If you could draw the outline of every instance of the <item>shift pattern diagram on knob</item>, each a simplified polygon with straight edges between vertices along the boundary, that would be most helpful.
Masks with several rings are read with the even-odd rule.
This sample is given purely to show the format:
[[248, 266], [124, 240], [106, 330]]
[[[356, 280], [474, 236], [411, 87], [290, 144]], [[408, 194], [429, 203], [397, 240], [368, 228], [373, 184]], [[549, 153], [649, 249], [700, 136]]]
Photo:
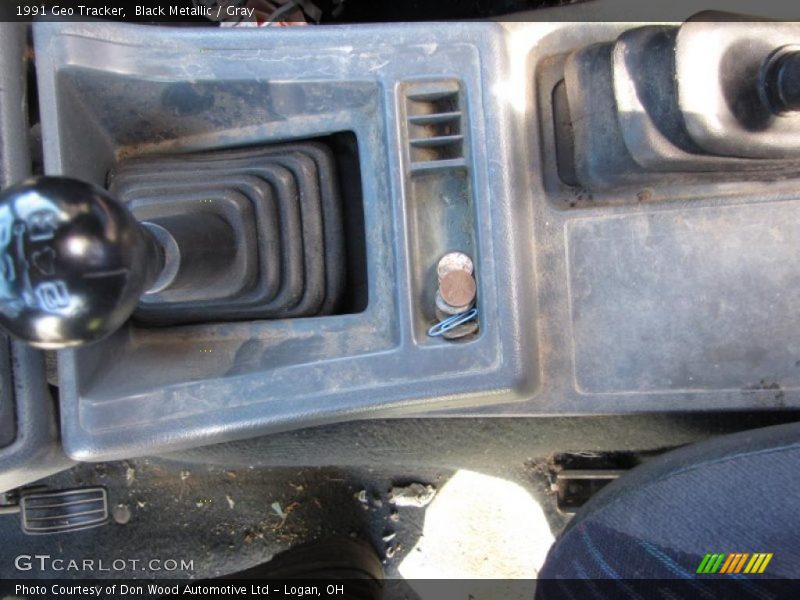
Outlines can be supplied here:
[[[50, 207], [37, 208], [27, 213], [14, 211], [11, 205], [3, 205], [0, 209], [0, 246], [3, 252], [2, 266], [0, 270], [2, 301], [0, 310], [14, 316], [18, 316], [24, 307], [39, 308], [52, 312], [68, 309], [70, 302], [69, 291], [65, 282], [59, 279], [50, 280], [55, 274], [55, 263], [56, 253], [52, 245], [58, 222], [58, 214]], [[34, 195], [28, 203], [33, 206], [46, 201]]]
[[112, 199], [100, 188], [77, 180], [60, 177], [43, 177], [25, 182], [0, 193], [0, 324], [14, 336], [41, 348], [63, 348], [100, 339], [117, 329], [130, 316], [141, 294], [160, 269], [158, 245], [127, 210]]

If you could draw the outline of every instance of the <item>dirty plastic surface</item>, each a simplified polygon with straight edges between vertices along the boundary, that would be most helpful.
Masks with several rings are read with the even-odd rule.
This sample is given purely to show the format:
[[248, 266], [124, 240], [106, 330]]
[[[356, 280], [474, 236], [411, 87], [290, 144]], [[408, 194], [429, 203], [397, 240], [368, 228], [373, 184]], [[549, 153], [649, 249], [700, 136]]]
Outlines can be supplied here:
[[[420, 27], [342, 27], [268, 36], [261, 31], [178, 30], [115, 24], [38, 23], [35, 32], [45, 145], [45, 171], [69, 173], [100, 184], [123, 157], [195, 151], [307, 139], [349, 130], [358, 141], [366, 241], [368, 304], [361, 313], [314, 318], [214, 323], [156, 329], [131, 324], [111, 338], [80, 351], [60, 353], [63, 433], [68, 454], [83, 459], [116, 458], [239, 438], [270, 431], [396, 411], [408, 412], [516, 400], [528, 396], [534, 385], [528, 334], [517, 331], [525, 309], [506, 283], [517, 279], [510, 272], [520, 262], [508, 231], [502, 195], [490, 182], [484, 138], [484, 78], [501, 64], [496, 25], [460, 26], [446, 34], [420, 39]], [[421, 314], [420, 300], [409, 292], [409, 273], [418, 268], [405, 243], [407, 214], [397, 127], [396, 84], [435, 76], [460, 82], [473, 125], [472, 165], [462, 164], [433, 197], [418, 200], [446, 205], [464, 194], [469, 185], [474, 201], [464, 206], [474, 213], [464, 220], [476, 229], [460, 234], [482, 240], [475, 257], [484, 311], [480, 337], [459, 345], [429, 338], [411, 320]], [[425, 224], [432, 236], [449, 225], [441, 220]], [[436, 263], [438, 255], [423, 258]]]
[[[800, 405], [800, 325], [794, 317], [800, 266], [793, 258], [799, 235], [796, 181], [771, 179], [733, 183], [692, 180], [592, 194], [564, 184], [557, 175], [552, 102], [554, 87], [563, 76], [564, 54], [590, 44], [613, 41], [625, 26], [604, 24], [464, 23], [436, 29], [426, 24], [228, 32], [99, 24], [38, 23], [35, 28], [46, 172], [68, 174], [101, 183], [121, 157], [279, 142], [351, 130], [358, 140], [366, 235], [368, 303], [364, 312], [319, 318], [198, 325], [155, 330], [131, 325], [101, 344], [60, 354], [63, 439], [69, 455], [86, 460], [114, 459], [249, 437], [274, 431], [355, 418], [415, 415], [523, 415], [775, 408]], [[427, 337], [426, 269], [449, 250], [466, 250], [474, 260], [480, 310], [480, 336], [462, 345]], [[405, 91], [424, 81], [457, 81], [467, 130], [463, 138], [416, 142], [408, 149]], [[450, 161], [429, 170], [418, 158]]]

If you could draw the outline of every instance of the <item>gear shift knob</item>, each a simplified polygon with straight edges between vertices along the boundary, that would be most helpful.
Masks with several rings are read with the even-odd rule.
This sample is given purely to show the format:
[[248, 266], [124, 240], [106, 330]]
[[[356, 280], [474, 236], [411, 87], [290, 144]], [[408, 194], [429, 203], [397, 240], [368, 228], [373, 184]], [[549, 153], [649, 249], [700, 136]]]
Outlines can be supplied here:
[[162, 250], [151, 233], [136, 221], [124, 206], [114, 200], [101, 188], [78, 180], [62, 177], [42, 177], [24, 182], [0, 193], [0, 326], [13, 336], [40, 348], [53, 349], [75, 346], [100, 339], [118, 329], [132, 314], [142, 293], [155, 281], [163, 266]]

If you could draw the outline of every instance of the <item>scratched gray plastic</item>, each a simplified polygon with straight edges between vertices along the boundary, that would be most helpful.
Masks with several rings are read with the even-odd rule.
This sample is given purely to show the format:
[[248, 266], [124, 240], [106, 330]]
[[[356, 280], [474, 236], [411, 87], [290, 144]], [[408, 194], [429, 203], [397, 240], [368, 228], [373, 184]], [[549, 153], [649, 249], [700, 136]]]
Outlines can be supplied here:
[[403, 196], [398, 182], [399, 156], [396, 146], [394, 85], [401, 80], [438, 76], [461, 78], [471, 95], [469, 108], [479, 141], [484, 135], [483, 79], [501, 64], [499, 26], [486, 23], [454, 28], [452, 32], [421, 40], [419, 27], [336, 28], [288, 36], [239, 31], [227, 36], [212, 30], [174, 30], [114, 24], [40, 23], [35, 30], [44, 118], [46, 171], [67, 173], [102, 183], [117, 155], [212, 149], [307, 138], [343, 131], [355, 132], [359, 146], [366, 232], [369, 303], [363, 313], [316, 318], [201, 325], [148, 330], [131, 326], [97, 345], [60, 354], [64, 443], [71, 456], [88, 459], [119, 457], [239, 438], [275, 430], [362, 416], [511, 401], [525, 397], [533, 381], [523, 340], [511, 331], [519, 321], [515, 294], [501, 296], [514, 249], [501, 221], [503, 206], [489, 201], [499, 189], [490, 190], [484, 147], [479, 142], [471, 151], [479, 167], [470, 170], [483, 244], [476, 264], [486, 288], [479, 291], [493, 325], [482, 325], [479, 339], [459, 346], [443, 341], [421, 347], [410, 336], [412, 314], [417, 310], [408, 295]]
[[[72, 457], [95, 460], [161, 452], [345, 419], [415, 415], [531, 415], [798, 407], [797, 376], [788, 363], [800, 338], [800, 321], [788, 316], [791, 299], [777, 297], [800, 278], [800, 263], [791, 259], [797, 181], [719, 182], [682, 181], [587, 196], [557, 181], [551, 96], [565, 54], [592, 43], [612, 43], [627, 24], [462, 23], [433, 28], [426, 24], [293, 28], [280, 32], [183, 30], [115, 24], [37, 23], [35, 30], [46, 170], [102, 182], [118, 155], [197, 150], [307, 138], [352, 130], [358, 138], [365, 212], [369, 303], [363, 313], [320, 318], [234, 323], [149, 330], [132, 327], [93, 347], [61, 353], [63, 440]], [[475, 212], [475, 267], [480, 303], [480, 335], [468, 344], [417, 338], [422, 312], [410, 290], [413, 251], [407, 246], [409, 216], [417, 212], [405, 190], [398, 117], [400, 83], [430, 79], [458, 79], [463, 87], [469, 132], [468, 172]], [[769, 241], [769, 225], [786, 219], [777, 229], [787, 243]], [[670, 300], [675, 313], [642, 307]], [[654, 237], [638, 237], [641, 227], [650, 227]], [[694, 331], [705, 337], [684, 345]], [[713, 225], [706, 239], [701, 224]]]

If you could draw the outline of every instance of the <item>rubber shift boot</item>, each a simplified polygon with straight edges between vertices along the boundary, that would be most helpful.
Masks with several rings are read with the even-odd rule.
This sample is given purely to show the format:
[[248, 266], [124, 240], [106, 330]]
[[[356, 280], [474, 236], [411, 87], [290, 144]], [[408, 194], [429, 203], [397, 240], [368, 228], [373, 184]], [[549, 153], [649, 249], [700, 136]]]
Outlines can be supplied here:
[[326, 263], [330, 259], [336, 259], [337, 255], [327, 255], [320, 181], [319, 165], [307, 154], [291, 149], [303, 146], [300, 144], [261, 148], [230, 150], [187, 155], [180, 158], [164, 157], [159, 162], [159, 170], [173, 173], [188, 169], [193, 171], [198, 163], [213, 165], [216, 170], [223, 164], [228, 173], [242, 168], [277, 164], [291, 171], [295, 178], [299, 192], [304, 254], [304, 274], [305, 288], [301, 300], [282, 315], [287, 317], [322, 314], [324, 305], [333, 306], [336, 297], [326, 302], [327, 283]]
[[[253, 288], [258, 279], [274, 278], [274, 287], [279, 284], [279, 274], [273, 265], [268, 268], [259, 261], [259, 241], [268, 239], [262, 233], [257, 240], [256, 211], [251, 199], [224, 182], [195, 189], [186, 186], [172, 192], [167, 188], [139, 188], [126, 194], [125, 203], [139, 221], [157, 222], [162, 219], [200, 211], [219, 216], [231, 227], [238, 242], [234, 261], [221, 281], [200, 281], [189, 289], [166, 288], [162, 293], [143, 296], [140, 300], [140, 313], [144, 313], [155, 303], [160, 306], [187, 307], [198, 301], [213, 302], [227, 299], [247, 292]], [[277, 223], [273, 221], [270, 236], [277, 236]], [[198, 195], [206, 196], [198, 202]], [[212, 239], [209, 244], [213, 248], [215, 243]], [[278, 255], [274, 253], [276, 264]]]
[[[338, 189], [337, 173], [333, 153], [326, 145], [316, 142], [308, 142], [297, 144], [285, 144], [281, 147], [287, 151], [294, 151], [308, 156], [316, 163], [318, 172], [325, 243], [326, 288], [325, 302], [319, 313], [328, 314], [335, 310], [344, 292], [346, 276], [346, 259], [344, 237], [344, 227], [341, 200]], [[279, 148], [270, 148], [269, 152], [279, 152]]]
[[[336, 309], [344, 290], [345, 258], [341, 202], [338, 192], [334, 158], [329, 149], [320, 143], [294, 143], [274, 146], [206, 152], [191, 154], [140, 158], [129, 161], [119, 170], [115, 178], [140, 184], [142, 180], [173, 181], [183, 179], [186, 175], [211, 172], [244, 173], [277, 162], [292, 172], [298, 185], [298, 202], [300, 206], [303, 254], [303, 295], [296, 305], [274, 305], [249, 307], [243, 312], [237, 310], [237, 318], [264, 318], [306, 316], [329, 313]], [[186, 314], [181, 320], [197, 320], [194, 314]], [[238, 310], [240, 302], [235, 302]]]
[[[198, 192], [198, 200], [208, 195], [208, 186], [197, 184], [198, 177], [202, 175], [212, 181], [227, 181], [233, 189], [247, 193], [250, 200], [264, 213], [258, 221], [257, 236], [266, 233], [264, 244], [259, 240], [259, 254], [265, 254], [262, 271], [267, 271], [277, 256], [279, 284], [277, 292], [258, 285], [249, 293], [241, 294], [220, 303], [208, 303], [200, 302], [141, 306], [135, 315], [138, 320], [151, 324], [163, 325], [218, 320], [273, 318], [284, 315], [301, 300], [305, 290], [304, 265], [304, 254], [299, 197], [295, 178], [290, 171], [277, 165], [266, 164], [256, 168], [229, 168], [223, 164], [220, 169], [198, 171], [197, 167], [180, 167], [159, 159], [152, 159], [146, 163], [141, 160], [124, 166], [115, 173], [112, 188], [124, 203], [131, 197], [141, 203], [143, 197], [152, 194], [155, 202], [169, 199], [168, 192], [178, 196], [183, 190], [204, 189], [204, 193]], [[270, 197], [276, 200], [280, 235], [277, 245], [268, 222], [268, 212], [275, 209], [268, 206]], [[191, 175], [192, 185], [185, 183]]]
[[[195, 203], [211, 198], [212, 204], [199, 206], [210, 209], [223, 196], [225, 191], [236, 192], [246, 197], [248, 206], [242, 207], [242, 215], [252, 231], [245, 232], [252, 236], [256, 269], [249, 287], [219, 307], [224, 310], [228, 307], [254, 305], [269, 306], [282, 293], [295, 303], [302, 293], [302, 272], [297, 272], [293, 278], [289, 266], [301, 263], [303, 250], [300, 238], [299, 212], [289, 196], [291, 192], [278, 193], [283, 182], [278, 177], [273, 185], [262, 177], [232, 174], [216, 177], [216, 183], [209, 186], [205, 183], [187, 185], [173, 175], [139, 175], [126, 171], [114, 181], [112, 188], [141, 221], [168, 210], [174, 200], [184, 194], [191, 196]], [[189, 311], [183, 317], [193, 320], [198, 318], [195, 311], [202, 308], [188, 303], [150, 305], [144, 298], [135, 317], [142, 321], [152, 322], [167, 310]], [[170, 301], [159, 294], [157, 300]], [[223, 192], [216, 191], [221, 185]], [[247, 214], [252, 215], [248, 223]]]

